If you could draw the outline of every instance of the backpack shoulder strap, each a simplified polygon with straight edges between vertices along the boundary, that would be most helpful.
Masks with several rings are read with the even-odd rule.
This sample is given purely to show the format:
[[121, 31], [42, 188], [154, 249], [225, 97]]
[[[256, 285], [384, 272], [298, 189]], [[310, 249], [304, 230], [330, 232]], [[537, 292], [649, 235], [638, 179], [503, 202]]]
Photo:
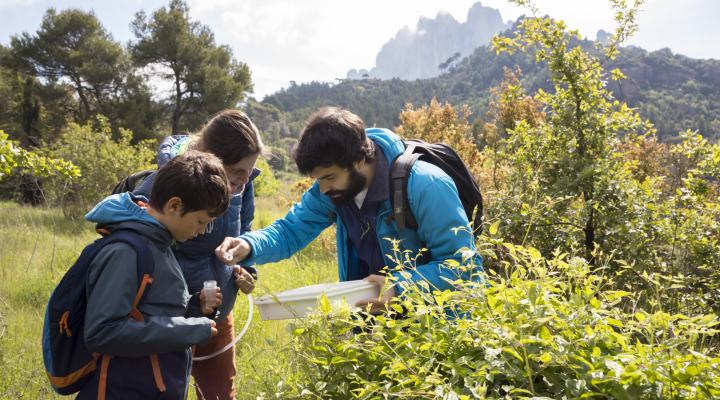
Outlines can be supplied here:
[[132, 247], [136, 253], [137, 257], [137, 276], [139, 287], [133, 302], [130, 316], [139, 321], [143, 320], [142, 315], [137, 308], [137, 306], [142, 298], [148, 287], [152, 282], [152, 277], [154, 270], [154, 263], [151, 252], [144, 238], [133, 231], [124, 229], [120, 229], [112, 232], [109, 236], [101, 239], [102, 244], [95, 247], [101, 248], [112, 243], [124, 243]]
[[[137, 307], [147, 290], [149, 285], [153, 282], [154, 263], [151, 252], [144, 238], [133, 231], [121, 229], [115, 231], [106, 238], [105, 246], [110, 243], [122, 242], [131, 246], [135, 251], [137, 255], [137, 270], [139, 286], [134, 299], [129, 317], [141, 322], [144, 321], [144, 317]], [[160, 392], [164, 392], [166, 388], [160, 369], [159, 362], [156, 354], [150, 354], [151, 365], [156, 386]], [[98, 392], [100, 397], [104, 398], [106, 378], [102, 376], [102, 371], [107, 371], [107, 365], [110, 357], [104, 354], [101, 365], [101, 374]]]
[[154, 269], [154, 263], [151, 252], [145, 239], [138, 234], [130, 230], [124, 229], [118, 229], [120, 230], [113, 231], [112, 234], [103, 239], [105, 241], [104, 245], [120, 242], [130, 245], [135, 251], [137, 255], [137, 268], [138, 282], [142, 282], [142, 276], [146, 274], [152, 276]]
[[392, 161], [390, 176], [390, 192], [393, 211], [393, 217], [399, 230], [408, 228], [413, 229], [417, 228], [417, 223], [410, 209], [407, 199], [407, 187], [410, 171], [417, 160], [420, 158], [421, 154], [414, 152], [415, 148], [414, 144], [410, 142], [405, 142], [406, 147], [403, 153]]

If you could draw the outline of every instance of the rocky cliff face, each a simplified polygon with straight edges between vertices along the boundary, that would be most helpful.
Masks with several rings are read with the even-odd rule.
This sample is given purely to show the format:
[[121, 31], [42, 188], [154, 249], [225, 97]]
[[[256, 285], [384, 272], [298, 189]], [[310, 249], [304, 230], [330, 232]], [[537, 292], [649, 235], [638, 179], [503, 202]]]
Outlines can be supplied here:
[[[346, 76], [350, 79], [375, 78], [386, 79], [398, 78], [406, 80], [420, 79], [434, 77], [452, 67], [453, 63], [470, 54], [479, 46], [488, 44], [493, 35], [509, 28], [510, 23], [503, 22], [498, 10], [483, 6], [478, 2], [470, 8], [466, 23], [460, 23], [447, 13], [439, 13], [435, 19], [423, 18], [419, 20], [415, 29], [405, 27], [398, 32], [395, 37], [385, 44], [376, 57], [376, 66], [369, 70], [350, 70]], [[447, 63], [452, 56], [453, 62]]]

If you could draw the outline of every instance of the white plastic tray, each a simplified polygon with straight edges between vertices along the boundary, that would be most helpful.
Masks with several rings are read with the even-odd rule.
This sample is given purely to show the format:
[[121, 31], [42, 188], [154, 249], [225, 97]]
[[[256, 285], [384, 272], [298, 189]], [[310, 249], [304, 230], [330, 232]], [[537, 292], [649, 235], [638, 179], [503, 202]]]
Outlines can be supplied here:
[[302, 318], [317, 308], [319, 300], [323, 293], [326, 295], [332, 307], [336, 308], [345, 303], [353, 308], [357, 301], [379, 297], [379, 286], [363, 280], [343, 282], [313, 285], [264, 296], [255, 301], [263, 320], [275, 320], [297, 318]]

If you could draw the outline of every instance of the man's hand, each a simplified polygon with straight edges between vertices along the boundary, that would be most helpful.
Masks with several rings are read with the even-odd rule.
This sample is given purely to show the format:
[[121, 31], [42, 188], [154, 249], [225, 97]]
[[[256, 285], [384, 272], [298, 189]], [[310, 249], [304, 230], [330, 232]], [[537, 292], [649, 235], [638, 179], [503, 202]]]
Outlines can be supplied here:
[[240, 266], [236, 265], [232, 268], [234, 268], [233, 274], [235, 286], [243, 293], [247, 295], [253, 291], [255, 287], [255, 281], [253, 277], [250, 273]]
[[375, 315], [384, 313], [390, 310], [390, 304], [396, 300], [396, 293], [394, 287], [394, 285], [390, 284], [387, 277], [382, 275], [369, 275], [365, 280], [377, 285], [381, 288], [379, 298], [375, 298], [358, 301], [355, 306], [367, 311], [371, 314]]
[[226, 237], [220, 245], [215, 250], [216, 257], [225, 264], [230, 265], [234, 265], [247, 258], [252, 249], [249, 243], [242, 239], [234, 237]]
[[199, 298], [201, 307], [201, 310], [204, 315], [213, 315], [215, 308], [219, 307], [222, 303], [222, 295], [220, 287], [216, 287], [214, 294], [210, 296], [206, 296], [206, 291], [201, 289]]
[[211, 329], [211, 337], [213, 337], [217, 335], [218, 333], [218, 331], [216, 327], [216, 322], [212, 320], [211, 321], [211, 325], [210, 323]]

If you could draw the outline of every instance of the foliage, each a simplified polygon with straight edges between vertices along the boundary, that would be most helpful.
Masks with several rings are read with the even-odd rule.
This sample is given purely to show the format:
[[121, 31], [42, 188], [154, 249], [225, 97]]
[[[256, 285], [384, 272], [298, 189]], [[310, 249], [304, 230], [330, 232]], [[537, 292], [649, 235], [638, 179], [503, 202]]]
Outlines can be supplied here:
[[26, 33], [11, 37], [11, 53], [5, 57], [4, 64], [31, 76], [41, 78], [50, 86], [65, 86], [74, 92], [75, 98], [70, 101], [71, 109], [64, 112], [71, 112], [75, 122], [84, 123], [98, 113], [108, 116], [115, 129], [120, 125], [133, 128], [147, 137], [153, 129], [155, 107], [148, 87], [136, 73], [124, 48], [113, 39], [93, 13], [72, 9], [59, 12], [50, 7], [46, 13], [41, 26], [34, 35]]
[[121, 128], [118, 141], [112, 139], [111, 129], [107, 120], [99, 116], [94, 123], [90, 122], [84, 125], [71, 123], [58, 141], [49, 145], [46, 150], [50, 155], [72, 161], [83, 172], [80, 178], [70, 182], [64, 179], [50, 179], [47, 186], [47, 196], [52, 203], [59, 204], [66, 216], [75, 218], [83, 215], [96, 203], [110, 193], [115, 184], [131, 173], [151, 167], [155, 153], [148, 142], [141, 142], [135, 145], [131, 144], [132, 132]]
[[[714, 349], [707, 347], [708, 340], [717, 334], [720, 321], [713, 315], [691, 317], [661, 311], [651, 312], [624, 307], [636, 301], [630, 292], [604, 290], [610, 279], [593, 273], [593, 268], [582, 259], [558, 253], [546, 259], [536, 249], [521, 247], [486, 237], [484, 241], [507, 254], [502, 260], [508, 275], [492, 275], [486, 284], [457, 282], [460, 290], [439, 292], [411, 286], [401, 304], [407, 317], [398, 319], [391, 316], [364, 317], [360, 314], [337, 313], [329, 316], [329, 306], [323, 307], [325, 313], [295, 325], [295, 345], [299, 355], [294, 368], [305, 373], [301, 378], [290, 380], [274, 395], [278, 398], [400, 398], [425, 399], [527, 398], [710, 399], [720, 396], [720, 359]], [[493, 257], [492, 250], [484, 257]]]
[[29, 151], [20, 147], [18, 143], [9, 139], [9, 137], [4, 131], [0, 130], [0, 182], [11, 174], [20, 172], [27, 173], [40, 177], [48, 177], [55, 176], [70, 180], [76, 180], [80, 175], [80, 170], [73, 163], [60, 159], [49, 158], [37, 152]]
[[194, 130], [204, 122], [206, 116], [227, 108], [234, 108], [244, 97], [245, 93], [252, 90], [249, 66], [235, 60], [228, 46], [216, 45], [213, 33], [208, 27], [190, 19], [188, 6], [184, 0], [172, 0], [168, 6], [156, 10], [149, 19], [143, 11], [138, 12], [131, 25], [137, 41], [131, 44], [132, 57], [136, 65], [156, 67], [156, 74], [162, 79], [172, 84], [172, 94], [167, 102], [172, 111], [171, 123], [172, 133], [177, 134], [181, 129]]
[[396, 130], [397, 134], [407, 139], [420, 139], [431, 143], [442, 142], [451, 146], [465, 162], [469, 167], [471, 172], [477, 177], [480, 173], [483, 162], [481, 154], [467, 134], [471, 129], [467, 119], [470, 112], [468, 107], [462, 107], [458, 112], [448, 103], [442, 105], [433, 98], [429, 105], [415, 109], [412, 105], [408, 104], [400, 115], [401, 124]]
[[277, 193], [281, 183], [276, 179], [275, 175], [265, 159], [261, 158], [257, 162], [256, 167], [261, 170], [261, 174], [253, 181], [255, 195], [261, 197], [268, 197], [273, 196]]

